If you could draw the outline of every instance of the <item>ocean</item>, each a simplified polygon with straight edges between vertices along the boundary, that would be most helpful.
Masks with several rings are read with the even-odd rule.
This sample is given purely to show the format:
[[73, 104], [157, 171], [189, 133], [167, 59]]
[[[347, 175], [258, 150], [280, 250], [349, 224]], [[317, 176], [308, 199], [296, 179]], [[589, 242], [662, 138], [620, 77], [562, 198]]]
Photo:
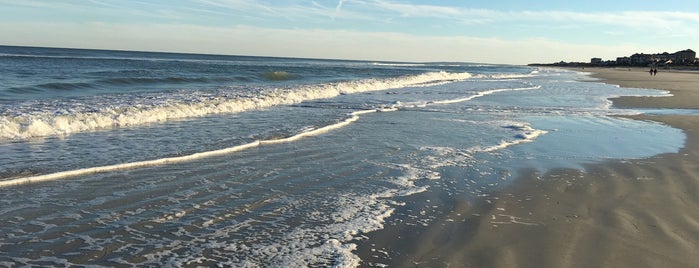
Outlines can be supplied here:
[[[686, 137], [682, 131], [662, 124], [618, 117], [643, 112], [613, 108], [608, 98], [618, 96], [666, 96], [666, 91], [626, 88], [597, 82], [582, 72], [522, 66], [452, 62], [412, 63], [186, 54], [0, 46], [0, 248], [0, 266], [150, 266], [183, 267], [206, 266], [262, 267], [383, 266], [402, 255], [393, 248], [370, 248], [387, 223], [423, 226], [441, 224], [450, 210], [448, 203], [429, 202], [433, 196], [456, 200], [486, 200], [517, 179], [521, 171], [542, 173], [559, 168], [584, 169], [585, 165], [610, 160], [637, 159], [680, 150]], [[360, 252], [372, 252], [383, 257], [368, 261]]]

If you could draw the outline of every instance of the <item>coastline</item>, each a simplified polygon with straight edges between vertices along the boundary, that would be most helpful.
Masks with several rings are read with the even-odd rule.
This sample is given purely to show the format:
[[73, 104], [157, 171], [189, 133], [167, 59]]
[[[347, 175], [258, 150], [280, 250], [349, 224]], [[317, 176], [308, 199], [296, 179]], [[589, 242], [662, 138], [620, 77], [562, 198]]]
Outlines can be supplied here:
[[592, 77], [600, 79], [603, 82], [619, 85], [623, 87], [638, 88], [647, 88], [660, 89], [670, 91], [673, 96], [660, 98], [652, 97], [624, 97], [611, 99], [616, 107], [625, 108], [666, 108], [689, 109], [699, 109], [699, 88], [696, 86], [699, 81], [699, 72], [693, 71], [670, 71], [661, 69], [656, 76], [650, 76], [647, 70], [642, 68], [588, 68], [584, 70], [580, 69], [571, 69], [578, 71], [592, 72]]
[[[446, 218], [457, 219], [416, 233], [414, 228], [395, 228], [394, 237], [378, 237], [378, 239], [399, 239], [408, 235], [415, 245], [399, 245], [407, 254], [400, 256], [392, 256], [391, 266], [450, 267], [699, 267], [699, 162], [699, 115], [638, 115], [631, 118], [660, 122], [684, 130], [687, 137], [684, 148], [677, 153], [664, 154], [645, 159], [615, 160], [599, 164], [586, 165], [585, 171], [566, 169], [553, 170], [545, 174], [530, 171], [482, 204], [474, 204], [469, 201], [454, 201]], [[651, 78], [646, 71], [635, 69], [586, 68], [573, 70], [589, 72], [606, 83], [629, 87], [662, 89], [672, 92], [672, 97], [622, 97], [613, 99], [614, 107], [635, 108], [697, 108], [699, 103], [699, 90], [691, 87], [699, 83], [699, 73], [660, 73]], [[372, 256], [371, 252], [362, 253], [360, 248], [360, 256]]]

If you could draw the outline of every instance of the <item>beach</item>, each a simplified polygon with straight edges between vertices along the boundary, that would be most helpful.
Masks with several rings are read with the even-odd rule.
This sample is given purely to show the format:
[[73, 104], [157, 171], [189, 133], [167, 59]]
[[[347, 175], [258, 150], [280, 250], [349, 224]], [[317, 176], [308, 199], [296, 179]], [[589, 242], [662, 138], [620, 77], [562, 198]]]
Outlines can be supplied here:
[[[405, 63], [18, 47], [0, 47], [0, 73], [10, 81], [0, 86], [0, 218], [0, 266], [17, 266], [328, 267], [503, 267], [690, 266], [696, 264], [696, 190], [695, 139], [696, 110], [646, 108], [646, 116], [630, 118], [637, 110], [611, 108], [608, 99], [618, 96], [656, 96], [634, 99], [642, 103], [664, 99], [665, 91], [622, 87], [590, 80], [589, 75], [569, 70], [517, 66], [462, 63]], [[670, 78], [670, 73], [649, 77], [641, 69], [636, 75], [653, 83]], [[692, 88], [668, 89], [684, 100]]]
[[[586, 165], [584, 171], [573, 169], [556, 169], [543, 174], [532, 170], [486, 202], [476, 203], [467, 200], [453, 205], [454, 210], [446, 217], [464, 218], [432, 228], [412, 238], [422, 242], [396, 266], [451, 267], [699, 267], [699, 161], [699, 117], [695, 115], [638, 115], [634, 119], [657, 121], [683, 130], [686, 134], [686, 143], [679, 153], [663, 154], [644, 159], [611, 160], [601, 164]], [[696, 87], [699, 82], [699, 74], [661, 71], [654, 78], [642, 69], [587, 68], [579, 71], [589, 72], [603, 82], [627, 87], [664, 89], [672, 93], [673, 97], [621, 97], [613, 100], [616, 107], [670, 108], [699, 108], [699, 92]]]

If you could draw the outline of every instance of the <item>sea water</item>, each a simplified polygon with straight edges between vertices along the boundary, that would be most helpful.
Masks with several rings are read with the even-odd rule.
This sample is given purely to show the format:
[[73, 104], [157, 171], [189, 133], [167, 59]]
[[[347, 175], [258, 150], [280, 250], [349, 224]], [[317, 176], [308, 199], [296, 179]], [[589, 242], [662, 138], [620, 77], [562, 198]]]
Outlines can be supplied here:
[[653, 122], [632, 120], [615, 116], [643, 111], [613, 109], [607, 98], [627, 95], [663, 97], [667, 92], [643, 89], [627, 89], [592, 81], [583, 73], [521, 66], [464, 63], [404, 63], [205, 55], [16, 47], [0, 47], [0, 219], [0, 265], [199, 266], [279, 267], [368, 265], [357, 254], [357, 242], [382, 229], [387, 221], [430, 226], [430, 215], [393, 213], [422, 196], [441, 194], [460, 199], [478, 199], [509, 184], [521, 169], [542, 172], [556, 168], [582, 168], [586, 164], [613, 159], [643, 158], [680, 150], [685, 137], [681, 130]]

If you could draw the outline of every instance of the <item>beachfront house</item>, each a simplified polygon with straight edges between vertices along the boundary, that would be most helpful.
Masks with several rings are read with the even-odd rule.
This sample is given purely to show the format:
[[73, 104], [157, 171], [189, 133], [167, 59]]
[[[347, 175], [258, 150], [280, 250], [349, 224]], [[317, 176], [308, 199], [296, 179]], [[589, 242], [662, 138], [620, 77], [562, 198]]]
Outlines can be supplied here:
[[630, 63], [633, 65], [645, 65], [649, 64], [654, 61], [653, 60], [653, 54], [636, 53], [630, 56]]
[[631, 65], [631, 61], [630, 57], [617, 57], [616, 60], [616, 64], [619, 65]]
[[688, 50], [679, 51], [672, 54], [671, 53], [671, 58], [668, 60], [672, 60], [673, 63], [680, 64], [691, 64], [695, 63], [696, 59], [696, 52], [690, 49], [686, 49]]

